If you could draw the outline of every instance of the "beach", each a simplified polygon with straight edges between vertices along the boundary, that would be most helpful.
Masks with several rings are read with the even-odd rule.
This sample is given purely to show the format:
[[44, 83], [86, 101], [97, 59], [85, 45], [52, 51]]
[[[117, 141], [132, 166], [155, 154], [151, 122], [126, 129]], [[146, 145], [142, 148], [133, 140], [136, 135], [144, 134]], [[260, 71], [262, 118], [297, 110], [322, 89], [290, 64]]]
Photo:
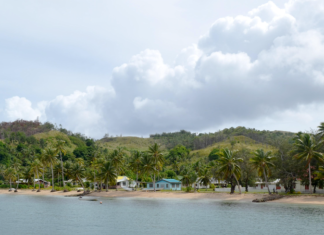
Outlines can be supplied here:
[[[255, 199], [259, 199], [269, 195], [267, 194], [242, 194], [234, 193], [236, 194], [222, 193], [206, 193], [202, 192], [198, 193], [174, 192], [161, 192], [127, 191], [120, 191], [110, 190], [107, 192], [92, 192], [86, 196], [99, 197], [122, 198], [151, 198], [190, 199], [211, 199], [227, 201], [233, 201], [250, 202]], [[283, 198], [273, 201], [266, 203], [280, 203], [301, 204], [305, 204], [324, 205], [324, 196], [320, 196], [316, 195], [312, 196], [306, 195], [288, 195]], [[74, 191], [66, 192], [59, 191], [55, 192], [50, 192], [50, 190], [43, 190], [40, 192], [30, 190], [19, 190], [15, 193], [7, 190], [1, 189], [0, 194], [32, 195], [53, 196], [77, 196], [83, 193]]]

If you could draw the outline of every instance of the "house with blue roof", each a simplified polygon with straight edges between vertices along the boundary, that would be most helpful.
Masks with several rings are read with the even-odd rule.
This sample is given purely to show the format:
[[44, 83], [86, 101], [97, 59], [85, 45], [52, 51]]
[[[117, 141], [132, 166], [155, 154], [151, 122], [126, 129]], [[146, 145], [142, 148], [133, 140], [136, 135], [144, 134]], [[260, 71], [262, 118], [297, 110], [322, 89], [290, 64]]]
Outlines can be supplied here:
[[[181, 185], [182, 187], [181, 181], [173, 179], [163, 179], [156, 182], [155, 185], [156, 190], [181, 190]], [[154, 190], [154, 184], [152, 183], [147, 183], [147, 187], [146, 190]]]

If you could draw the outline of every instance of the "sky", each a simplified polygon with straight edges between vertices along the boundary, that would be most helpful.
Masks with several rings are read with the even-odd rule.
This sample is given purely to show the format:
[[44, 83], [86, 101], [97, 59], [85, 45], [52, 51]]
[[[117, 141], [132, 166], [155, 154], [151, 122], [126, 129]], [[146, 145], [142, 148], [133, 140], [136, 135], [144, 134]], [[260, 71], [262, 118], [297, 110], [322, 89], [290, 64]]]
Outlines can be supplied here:
[[156, 133], [184, 130], [195, 132], [214, 132], [220, 129], [241, 126], [263, 130], [304, 131], [316, 128], [324, 119], [324, 0], [278, 0], [274, 1], [254, 0], [201, 0], [141, 0], [97, 1], [74, 0], [40, 1], [24, 0], [10, 1], [0, 0], [0, 121], [13, 121], [18, 119], [48, 121], [64, 127], [75, 132], [80, 132], [95, 138], [102, 138], [104, 134], [115, 135], [147, 136]]

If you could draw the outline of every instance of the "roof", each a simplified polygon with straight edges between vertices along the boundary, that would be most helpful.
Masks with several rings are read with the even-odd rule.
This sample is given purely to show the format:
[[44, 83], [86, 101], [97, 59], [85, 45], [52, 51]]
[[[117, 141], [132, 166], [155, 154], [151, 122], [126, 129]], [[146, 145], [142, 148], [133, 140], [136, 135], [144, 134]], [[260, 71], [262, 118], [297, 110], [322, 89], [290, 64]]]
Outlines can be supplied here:
[[125, 176], [118, 176], [117, 179], [117, 181], [121, 181], [125, 179], [128, 180], [129, 180], [129, 178]]
[[161, 179], [163, 180], [160, 180], [157, 182], [164, 181], [171, 183], [181, 183], [181, 181], [173, 179]]

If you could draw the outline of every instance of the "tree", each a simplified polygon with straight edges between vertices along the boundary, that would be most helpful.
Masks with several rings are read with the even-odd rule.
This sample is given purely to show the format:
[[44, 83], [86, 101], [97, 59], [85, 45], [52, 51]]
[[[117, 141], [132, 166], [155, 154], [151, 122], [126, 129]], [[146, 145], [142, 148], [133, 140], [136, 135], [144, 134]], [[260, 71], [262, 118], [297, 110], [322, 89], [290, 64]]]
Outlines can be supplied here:
[[4, 171], [4, 173], [5, 179], [9, 180], [10, 184], [10, 188], [9, 191], [13, 191], [11, 190], [12, 186], [12, 180], [15, 180], [16, 178], [16, 173], [17, 173], [13, 167], [7, 167]]
[[11, 165], [15, 171], [17, 175], [17, 180], [18, 180], [16, 185], [16, 189], [15, 192], [17, 192], [19, 184], [19, 178], [20, 172], [19, 172], [21, 168], [21, 164], [19, 160], [16, 158], [14, 158], [14, 160], [12, 164]]
[[209, 161], [218, 160], [220, 156], [220, 149], [216, 148], [214, 148], [210, 153], [208, 156]]
[[319, 126], [318, 127], [318, 135], [321, 136], [319, 137], [323, 139], [324, 137], [324, 122], [321, 122]]
[[62, 175], [62, 179], [64, 191], [64, 192], [68, 191], [65, 189], [64, 174], [64, 170], [63, 165], [62, 154], [66, 154], [66, 152], [65, 148], [66, 142], [63, 140], [57, 140], [56, 145], [55, 143], [55, 148], [56, 150], [59, 154], [61, 163]]
[[305, 133], [296, 138], [294, 145], [293, 153], [295, 158], [306, 161], [308, 166], [309, 180], [309, 190], [311, 194], [312, 192], [311, 169], [311, 161], [314, 159], [321, 162], [324, 162], [323, 155], [323, 154], [317, 151], [322, 145], [324, 140], [320, 140], [318, 143], [315, 139], [314, 136], [309, 134]]
[[[240, 158], [236, 158], [234, 153], [230, 150], [226, 148], [222, 150], [220, 154], [221, 156], [218, 161], [219, 161], [220, 165], [219, 171], [224, 174], [225, 178], [230, 177], [234, 177], [238, 186], [240, 194], [241, 194], [241, 189], [238, 180], [240, 178], [241, 174], [241, 170], [239, 165], [237, 164], [243, 160]], [[233, 193], [234, 193], [234, 191], [230, 192]]]
[[47, 163], [49, 164], [51, 168], [52, 180], [52, 188], [51, 192], [55, 192], [54, 183], [54, 166], [57, 160], [56, 155], [57, 157], [57, 153], [55, 149], [51, 148], [46, 148], [44, 151], [44, 158], [46, 162]]
[[141, 159], [141, 172], [142, 172], [141, 177], [142, 179], [145, 175], [149, 175], [155, 171], [155, 166], [153, 162], [153, 160], [150, 155], [146, 154], [143, 154], [143, 157]]
[[258, 175], [261, 176], [263, 175], [265, 180], [266, 185], [268, 189], [268, 193], [271, 194], [268, 183], [268, 179], [267, 176], [270, 175], [271, 171], [270, 172], [270, 167], [274, 167], [274, 164], [272, 163], [273, 157], [271, 156], [272, 152], [270, 151], [264, 152], [264, 150], [262, 149], [257, 149], [253, 154], [255, 155], [250, 160], [252, 167], [258, 171]]
[[155, 186], [155, 176], [159, 171], [162, 167], [163, 161], [164, 163], [163, 154], [161, 152], [160, 147], [156, 142], [154, 145], [150, 146], [148, 152], [149, 154], [152, 158], [152, 162], [154, 167], [153, 176], [153, 180], [154, 192], [156, 191]]
[[207, 190], [207, 186], [210, 184], [211, 180], [211, 174], [207, 166], [206, 168], [204, 168], [201, 172], [199, 176], [199, 183], [202, 183], [206, 188], [206, 192]]
[[71, 175], [75, 180], [79, 181], [82, 186], [84, 190], [84, 195], [86, 192], [86, 190], [83, 183], [82, 177], [84, 177], [85, 170], [84, 166], [80, 165], [82, 164], [74, 163], [76, 164], [73, 164], [71, 171]]
[[113, 165], [110, 161], [106, 161], [100, 168], [100, 175], [104, 180], [106, 188], [106, 192], [108, 192], [108, 184], [112, 183], [113, 185], [115, 182], [116, 177], [117, 179], [117, 174], [115, 169]]
[[[42, 172], [42, 165], [40, 161], [38, 160], [40, 159], [36, 159], [31, 165], [31, 171], [33, 172], [34, 178], [34, 186], [35, 184], [35, 177], [36, 175], [38, 180], [39, 186], [39, 190], [38, 188], [37, 192], [40, 192], [40, 184], [39, 173]], [[35, 185], [34, 188], [35, 190]]]
[[122, 170], [125, 159], [125, 153], [123, 148], [120, 147], [115, 150], [114, 150], [110, 156], [110, 160], [112, 164], [115, 168], [116, 172], [116, 191], [118, 190], [117, 183], [117, 179], [118, 175], [120, 172]]
[[141, 159], [143, 155], [143, 153], [139, 151], [136, 151], [132, 152], [132, 154], [131, 159], [129, 165], [131, 169], [135, 172], [136, 172], [136, 191], [137, 189], [138, 176], [140, 171], [141, 166], [142, 162], [141, 164]]

